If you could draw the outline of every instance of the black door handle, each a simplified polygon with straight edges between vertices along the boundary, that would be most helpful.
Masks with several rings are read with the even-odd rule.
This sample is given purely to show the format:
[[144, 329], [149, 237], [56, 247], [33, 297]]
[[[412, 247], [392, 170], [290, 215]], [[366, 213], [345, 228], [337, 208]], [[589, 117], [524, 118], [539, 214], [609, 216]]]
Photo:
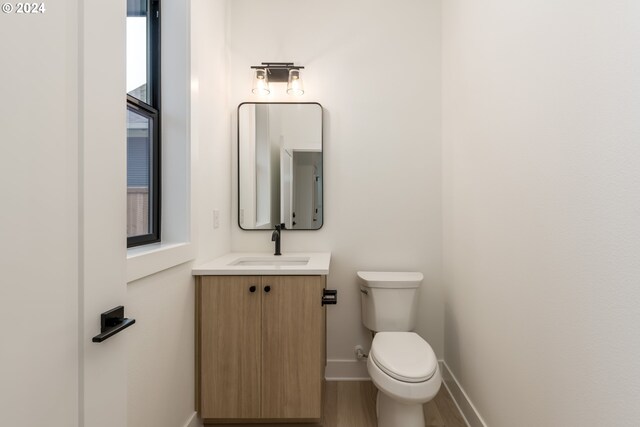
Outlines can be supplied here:
[[101, 314], [101, 332], [99, 335], [92, 337], [92, 342], [100, 343], [127, 328], [135, 323], [135, 319], [124, 318], [124, 306], [119, 306]]
[[267, 286], [264, 287], [264, 291], [267, 293], [269, 293], [271, 289], [271, 287], [267, 285]]
[[252, 294], [253, 293], [256, 291], [256, 287], [257, 286], [254, 285], [250, 286], [249, 290]]

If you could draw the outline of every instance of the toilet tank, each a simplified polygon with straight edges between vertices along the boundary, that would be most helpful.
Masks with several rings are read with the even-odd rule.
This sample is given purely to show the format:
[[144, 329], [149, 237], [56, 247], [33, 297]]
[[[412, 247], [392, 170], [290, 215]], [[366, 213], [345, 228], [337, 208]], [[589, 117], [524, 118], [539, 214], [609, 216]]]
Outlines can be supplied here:
[[417, 298], [420, 285], [423, 279], [422, 273], [416, 272], [373, 272], [361, 271], [357, 273], [361, 295], [362, 317], [363, 324], [369, 329], [376, 332], [403, 331], [414, 331], [417, 315]]

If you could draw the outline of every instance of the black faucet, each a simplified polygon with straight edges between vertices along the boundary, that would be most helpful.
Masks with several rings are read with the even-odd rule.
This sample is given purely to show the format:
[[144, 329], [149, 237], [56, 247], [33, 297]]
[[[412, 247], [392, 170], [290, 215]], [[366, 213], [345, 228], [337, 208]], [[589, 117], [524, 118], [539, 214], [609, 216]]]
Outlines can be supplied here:
[[275, 242], [275, 251], [274, 255], [279, 256], [281, 255], [281, 231], [285, 229], [285, 224], [283, 223], [281, 224], [276, 224], [275, 226], [275, 230], [273, 231], [271, 240]]

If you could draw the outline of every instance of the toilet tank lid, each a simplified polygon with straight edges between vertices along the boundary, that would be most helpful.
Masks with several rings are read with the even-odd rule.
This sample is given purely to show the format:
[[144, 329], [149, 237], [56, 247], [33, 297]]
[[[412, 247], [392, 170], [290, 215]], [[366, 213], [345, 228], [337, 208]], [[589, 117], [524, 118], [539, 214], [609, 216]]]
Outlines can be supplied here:
[[376, 288], [418, 288], [423, 279], [423, 274], [419, 272], [384, 272], [358, 271], [357, 275], [361, 284], [367, 287]]

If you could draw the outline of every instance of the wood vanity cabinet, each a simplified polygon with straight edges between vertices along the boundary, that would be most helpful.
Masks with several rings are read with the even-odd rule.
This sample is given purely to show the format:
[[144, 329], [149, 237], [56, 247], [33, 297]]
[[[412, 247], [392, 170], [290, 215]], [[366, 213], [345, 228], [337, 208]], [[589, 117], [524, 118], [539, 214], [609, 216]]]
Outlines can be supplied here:
[[322, 417], [322, 392], [325, 363], [325, 309], [321, 302], [326, 276], [196, 276], [196, 405], [201, 417], [208, 423], [239, 421], [289, 420], [316, 421]]

